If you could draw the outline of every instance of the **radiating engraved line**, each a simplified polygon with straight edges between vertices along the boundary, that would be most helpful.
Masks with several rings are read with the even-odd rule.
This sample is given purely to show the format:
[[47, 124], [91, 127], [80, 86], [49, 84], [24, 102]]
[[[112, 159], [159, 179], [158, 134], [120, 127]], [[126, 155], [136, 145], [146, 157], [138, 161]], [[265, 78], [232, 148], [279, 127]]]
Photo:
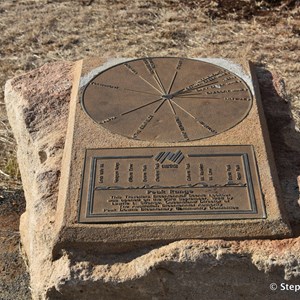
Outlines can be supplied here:
[[143, 91], [135, 90], [122, 87], [116, 86], [112, 86], [99, 83], [95, 82], [92, 82], [92, 85], [99, 87], [109, 88], [119, 90], [131, 91], [134, 92], [146, 94], [157, 96], [157, 94], [152, 93]]
[[226, 86], [226, 85], [221, 83], [218, 81], [214, 83], [213, 82], [210, 86], [204, 87], [196, 87], [196, 91], [199, 92], [204, 92], [206, 91], [219, 89], [227, 87]]
[[161, 94], [164, 93], [155, 87], [140, 75], [138, 75], [139, 78], [143, 80], [143, 81], [149, 85]]
[[124, 90], [135, 92], [146, 94], [157, 96], [157, 94], [147, 92], [141, 91], [130, 89], [124, 88]]
[[163, 100], [153, 112], [153, 115], [148, 115], [148, 116], [138, 128], [131, 137], [136, 139], [141, 132], [143, 132], [143, 131], [148, 124], [149, 123], [150, 123], [153, 118], [156, 113], [164, 103], [166, 100], [167, 99], [163, 99]]
[[154, 113], [156, 113], [164, 103], [166, 100], [165, 98], [160, 104], [154, 111]]
[[157, 102], [163, 99], [162, 98], [161, 96], [159, 99], [153, 101], [146, 104], [133, 109], [129, 111], [125, 112], [121, 114], [120, 115], [122, 116], [135, 111], [145, 107], [152, 104]]
[[[192, 88], [188, 90], [185, 91], [186, 88], [184, 88], [176, 92], [172, 93], [172, 94], [174, 97], [178, 95], [184, 95], [194, 91], [196, 88]], [[198, 88], [201, 88], [212, 85], [218, 83], [216, 82], [207, 84], [197, 87]]]
[[147, 62], [150, 69], [151, 69], [150, 73], [151, 73], [153, 77], [153, 73], [154, 74], [154, 78], [159, 86], [160, 86], [163, 92], [166, 93], [165, 89], [161, 80], [156, 70], [156, 68], [155, 64], [151, 58], [148, 59], [146, 59]]
[[167, 94], [169, 94], [175, 81], [177, 74], [178, 73], [176, 69], [176, 72], [174, 74], [170, 84], [168, 90]]
[[156, 72], [155, 68], [152, 67], [152, 63], [155, 66], [153, 61], [151, 59], [151, 61], [147, 59], [143, 59], [143, 62], [147, 70], [151, 75], [154, 79], [157, 84], [161, 89], [160, 93], [166, 94], [164, 93], [166, 93], [164, 88], [157, 73]]
[[[179, 70], [180, 70], [182, 66], [183, 60], [180, 58], [177, 63], [176, 70], [171, 81], [168, 89], [167, 94], [170, 94], [170, 92], [172, 88], [176, 78]], [[171, 104], [172, 108], [174, 107]]]
[[175, 102], [171, 100], [169, 101], [172, 102], [174, 104], [183, 111], [191, 117], [197, 121], [196, 117], [191, 114], [182, 107]]
[[154, 73], [156, 76], [162, 89], [164, 92], [165, 95], [166, 93], [166, 91], [164, 87], [158, 74], [156, 70], [154, 68]]
[[224, 101], [224, 96], [223, 98], [209, 97], [204, 97], [198, 96], [198, 97], [196, 96], [194, 97], [186, 95], [187, 96], [183, 95], [181, 97], [181, 95], [179, 96], [174, 96], [174, 98], [189, 98], [198, 99], [202, 99], [207, 100], [205, 99], [210, 100], [221, 100], [223, 99]]
[[169, 101], [171, 101], [183, 111], [191, 117], [200, 125], [204, 128], [212, 133], [217, 134], [217, 131], [213, 129], [208, 125], [205, 123], [200, 121], [194, 116], [187, 111], [182, 107], [175, 102], [171, 100]]
[[162, 92], [163, 91], [159, 90], [144, 78], [140, 75], [139, 74], [130, 64], [126, 63], [124, 64], [123, 64], [126, 69], [128, 70], [133, 74], [137, 76], [141, 79], [146, 83], [156, 90], [157, 92], [158, 90], [159, 94], [162, 94]]
[[197, 89], [213, 85], [219, 83], [217, 82], [211, 82], [213, 83], [204, 84], [206, 85], [197, 86], [193, 88], [191, 88], [187, 90], [184, 90], [187, 88], [184, 88], [178, 91], [173, 93], [174, 95], [175, 96], [179, 94], [190, 94], [188, 93], [192, 92]]
[[155, 109], [154, 113], [160, 108], [163, 103], [164, 103], [165, 99], [160, 98], [156, 100], [155, 100], [144, 105], [133, 109], [129, 111], [122, 113], [117, 116], [113, 116], [105, 119], [99, 122], [100, 124], [104, 124], [111, 121], [116, 119], [121, 116], [125, 115], [138, 110], [147, 106], [155, 103], [161, 100], [163, 100], [161, 104], [160, 102], [160, 105]]
[[161, 89], [161, 93], [165, 94], [166, 92], [163, 85], [162, 84], [159, 77], [158, 76], [158, 75], [155, 70], [153, 70], [153, 74], [151, 74], [153, 78], [157, 84], [160, 88]]
[[[214, 80], [224, 76], [228, 75], [229, 73], [225, 71], [220, 71], [216, 74], [213, 73], [213, 74], [207, 77], [202, 78], [182, 89], [178, 91], [173, 93], [174, 94], [176, 94], [183, 91], [188, 88], [191, 87], [191, 89], [188, 89], [187, 92], [189, 92], [191, 90], [197, 88], [201, 88], [205, 86], [200, 86], [192, 87], [195, 85], [199, 84], [204, 81], [210, 80], [210, 79]], [[218, 81], [214, 83], [210, 83], [207, 85], [211, 85], [217, 83], [218, 83]]]
[[176, 115], [176, 112], [171, 102], [172, 101], [168, 101], [169, 104], [174, 115]]

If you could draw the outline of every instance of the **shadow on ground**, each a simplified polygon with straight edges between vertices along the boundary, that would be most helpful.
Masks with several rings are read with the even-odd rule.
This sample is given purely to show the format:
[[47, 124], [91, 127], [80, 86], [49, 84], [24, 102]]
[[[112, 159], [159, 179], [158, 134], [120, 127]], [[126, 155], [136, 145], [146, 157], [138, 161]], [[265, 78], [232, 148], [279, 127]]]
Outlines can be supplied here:
[[291, 106], [285, 93], [285, 85], [283, 79], [270, 72], [262, 66], [256, 65], [256, 72], [258, 77], [263, 105], [273, 151], [279, 179], [281, 186], [281, 200], [284, 204], [286, 210], [295, 236], [299, 236], [300, 232], [300, 222], [299, 189], [297, 179], [300, 175], [300, 147], [300, 133], [295, 130], [295, 125], [293, 121], [291, 110]]
[[23, 192], [20, 190], [15, 191], [13, 190], [8, 191], [0, 188], [0, 222], [1, 226], [0, 231], [0, 300], [23, 299], [31, 299], [29, 287], [29, 275], [27, 271], [26, 266], [21, 256], [20, 249], [19, 220], [20, 216], [25, 211], [25, 201]]

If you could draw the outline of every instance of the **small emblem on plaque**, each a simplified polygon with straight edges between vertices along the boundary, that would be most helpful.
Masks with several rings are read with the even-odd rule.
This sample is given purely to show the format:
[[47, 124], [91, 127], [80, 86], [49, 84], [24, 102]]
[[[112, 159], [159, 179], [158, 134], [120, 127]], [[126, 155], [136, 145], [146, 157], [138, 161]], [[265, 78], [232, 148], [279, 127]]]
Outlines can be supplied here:
[[160, 152], [155, 158], [155, 160], [161, 163], [164, 163], [165, 160], [168, 160], [176, 164], [180, 164], [184, 157], [183, 153], [179, 150], [176, 152]]

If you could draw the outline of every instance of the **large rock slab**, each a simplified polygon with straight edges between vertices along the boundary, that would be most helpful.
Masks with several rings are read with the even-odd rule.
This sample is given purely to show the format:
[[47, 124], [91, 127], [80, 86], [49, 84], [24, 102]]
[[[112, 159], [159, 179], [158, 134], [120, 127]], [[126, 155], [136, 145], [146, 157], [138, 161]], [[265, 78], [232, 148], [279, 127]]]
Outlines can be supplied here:
[[[231, 297], [243, 299], [296, 299], [300, 295], [294, 290], [299, 285], [300, 267], [300, 239], [297, 234], [300, 220], [300, 211], [298, 203], [298, 189], [296, 180], [299, 162], [299, 151], [297, 145], [300, 136], [293, 129], [288, 106], [281, 94], [280, 85], [281, 79], [275, 74], [271, 74], [265, 70], [257, 69], [260, 81], [261, 91], [271, 135], [278, 171], [284, 194], [284, 203], [294, 230], [294, 238], [278, 240], [184, 240], [162, 245], [146, 246], [118, 253], [94, 254], [88, 251], [70, 248], [62, 249], [59, 255], [53, 258], [52, 247], [55, 237], [55, 218], [62, 158], [66, 131], [74, 63], [62, 62], [48, 65], [13, 79], [7, 82], [5, 99], [9, 119], [18, 144], [18, 158], [27, 204], [26, 210], [21, 219], [20, 227], [23, 249], [28, 261], [30, 272], [33, 299], [200, 299], [227, 299]], [[276, 291], [270, 289], [270, 283], [275, 283], [279, 286]]]
[[[251, 64], [243, 70], [240, 64], [219, 59], [204, 61], [200, 59], [165, 58], [131, 59], [102, 59], [94, 60], [89, 59], [77, 62], [71, 99], [67, 133], [59, 192], [56, 221], [58, 236], [54, 248], [54, 257], [59, 256], [60, 249], [74, 248], [87, 249], [101, 253], [123, 252], [127, 249], [191, 238], [238, 238], [287, 237], [291, 234], [284, 215], [280, 212], [281, 196], [278, 190], [279, 186], [260, 98], [257, 90], [256, 77]], [[182, 151], [182, 163], [158, 162], [155, 156], [164, 155], [165, 151], [172, 153]], [[155, 68], [157, 76], [164, 84], [158, 85], [152, 75], [153, 70], [150, 64]], [[160, 93], [169, 86], [171, 101]], [[141, 168], [146, 168], [145, 179], [141, 177]], [[196, 79], [200, 82], [196, 90], [192, 84]], [[201, 165], [203, 174], [199, 176]], [[186, 85], [188, 90], [182, 92]]]

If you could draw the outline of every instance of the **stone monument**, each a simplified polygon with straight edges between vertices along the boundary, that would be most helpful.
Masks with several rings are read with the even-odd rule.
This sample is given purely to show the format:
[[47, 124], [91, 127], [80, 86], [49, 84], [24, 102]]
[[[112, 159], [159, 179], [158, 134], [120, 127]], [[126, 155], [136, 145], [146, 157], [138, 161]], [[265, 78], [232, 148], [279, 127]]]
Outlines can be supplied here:
[[[300, 217], [296, 186], [290, 184], [281, 195], [271, 148], [254, 66], [244, 61], [234, 62], [222, 59], [167, 58], [115, 59], [95, 58], [77, 62], [61, 62], [49, 64], [8, 81], [5, 90], [5, 98], [8, 117], [18, 144], [18, 158], [26, 200], [26, 212], [21, 216], [20, 229], [22, 249], [30, 274], [33, 299], [173, 299], [284, 299], [299, 299], [295, 289], [299, 287], [300, 240], [295, 231]], [[264, 105], [269, 104], [277, 118], [282, 117], [284, 102], [276, 89], [276, 77], [264, 77], [259, 73]], [[290, 135], [288, 139], [277, 139], [273, 147], [286, 158], [291, 140]], [[292, 162], [279, 164], [281, 178], [291, 181], [296, 175], [290, 166]], [[293, 224], [294, 238], [290, 238], [289, 220]], [[283, 203], [288, 210], [289, 219], [285, 217]], [[280, 109], [274, 107], [274, 103], [281, 103]], [[279, 127], [279, 134], [283, 134], [283, 126]], [[287, 289], [280, 290], [282, 283]]]
[[56, 220], [58, 239], [54, 247], [54, 254], [59, 253], [60, 245], [76, 247], [76, 244], [100, 251], [122, 251], [140, 244], [168, 242], [180, 239], [201, 238], [238, 238], [290, 236], [290, 229], [281, 209], [279, 186], [256, 79], [250, 62], [249, 68], [252, 78], [246, 76], [238, 65], [194, 59], [166, 57], [136, 59], [80, 61], [77, 65], [71, 100], [68, 128]]

